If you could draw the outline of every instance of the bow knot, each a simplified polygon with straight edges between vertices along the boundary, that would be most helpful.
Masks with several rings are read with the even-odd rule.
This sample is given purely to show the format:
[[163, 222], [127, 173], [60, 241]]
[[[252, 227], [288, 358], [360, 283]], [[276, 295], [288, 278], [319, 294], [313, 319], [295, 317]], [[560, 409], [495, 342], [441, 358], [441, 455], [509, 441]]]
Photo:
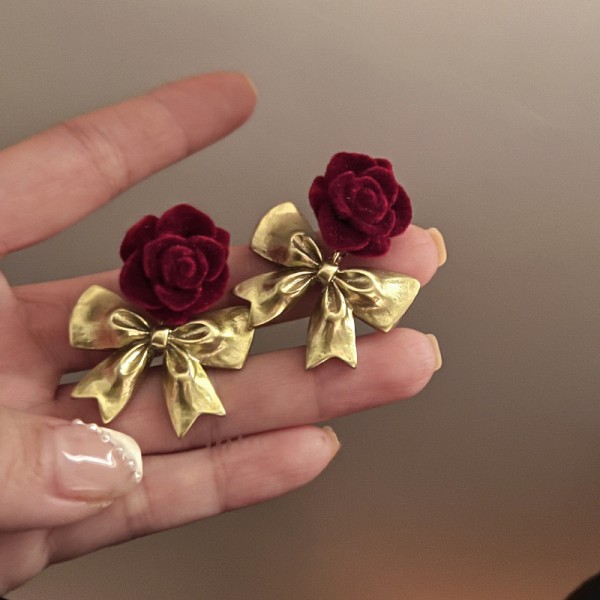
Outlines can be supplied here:
[[311, 227], [292, 203], [284, 203], [273, 208], [261, 220], [252, 239], [251, 248], [262, 257], [286, 268], [259, 275], [237, 285], [233, 293], [250, 302], [250, 327], [257, 327], [273, 320], [295, 303], [317, 281], [323, 288], [320, 301], [310, 317], [306, 355], [306, 368], [312, 368], [334, 356], [354, 367], [357, 363], [354, 315], [374, 328], [386, 332], [394, 327], [413, 301], [421, 285], [416, 279], [397, 273], [372, 269], [343, 268], [339, 266], [342, 256], [338, 251], [328, 261], [324, 259]]
[[150, 343], [152, 348], [161, 351], [165, 350], [169, 341], [169, 336], [171, 332], [168, 328], [155, 329], [157, 330], [152, 331], [151, 336]]
[[203, 367], [241, 369], [252, 342], [253, 331], [249, 326], [249, 313], [246, 307], [233, 307], [210, 312], [197, 319], [173, 329], [154, 325], [136, 312], [118, 295], [99, 286], [92, 286], [81, 295], [72, 312], [69, 331], [71, 346], [88, 349], [113, 349], [113, 353], [93, 369], [75, 386], [72, 395], [77, 398], [94, 397], [98, 400], [100, 412], [104, 423], [108, 423], [118, 415], [132, 396], [143, 372], [157, 353], [162, 353], [165, 373], [163, 382], [168, 410], [177, 435], [182, 438], [201, 413], [224, 415], [225, 410]]
[[333, 262], [329, 262], [325, 261], [320, 265], [318, 270], [316, 273], [316, 278], [320, 281], [323, 286], [329, 285], [333, 280], [339, 270], [339, 266]]

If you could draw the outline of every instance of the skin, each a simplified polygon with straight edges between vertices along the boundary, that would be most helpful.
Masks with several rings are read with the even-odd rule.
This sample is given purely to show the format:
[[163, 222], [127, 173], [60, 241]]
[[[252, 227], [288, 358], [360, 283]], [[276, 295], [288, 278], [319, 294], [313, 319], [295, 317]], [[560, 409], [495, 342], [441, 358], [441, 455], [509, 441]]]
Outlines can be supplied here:
[[[93, 282], [118, 291], [116, 270], [73, 279], [11, 288], [0, 272], [0, 482], [0, 594], [16, 588], [49, 565], [104, 547], [275, 497], [313, 480], [329, 463], [339, 447], [335, 434], [311, 424], [409, 397], [423, 389], [436, 369], [436, 354], [427, 336], [407, 328], [369, 335], [358, 340], [360, 361], [355, 371], [334, 360], [306, 373], [303, 347], [250, 357], [242, 371], [211, 371], [211, 379], [227, 406], [228, 417], [202, 417], [182, 441], [175, 437], [167, 420], [158, 373], [150, 372], [132, 404], [110, 425], [136, 438], [144, 454], [144, 479], [136, 489], [106, 507], [51, 498], [41, 468], [43, 431], [78, 417], [89, 423], [100, 421], [95, 400], [71, 400], [71, 386], [59, 384], [62, 374], [86, 369], [99, 361], [99, 354], [70, 348], [67, 337], [68, 316], [78, 296]], [[0, 257], [42, 241], [81, 219], [145, 177], [213, 143], [237, 128], [251, 115], [256, 99], [255, 89], [245, 76], [235, 73], [214, 73], [171, 83], [145, 95], [66, 122], [0, 152]], [[363, 260], [359, 263], [406, 273], [426, 284], [435, 273], [439, 261], [437, 246], [428, 232], [412, 225], [405, 234], [395, 239], [390, 254], [375, 261]], [[237, 247], [231, 254], [232, 285], [271, 267], [244, 247]], [[306, 315], [307, 305], [297, 307], [289, 319]]]

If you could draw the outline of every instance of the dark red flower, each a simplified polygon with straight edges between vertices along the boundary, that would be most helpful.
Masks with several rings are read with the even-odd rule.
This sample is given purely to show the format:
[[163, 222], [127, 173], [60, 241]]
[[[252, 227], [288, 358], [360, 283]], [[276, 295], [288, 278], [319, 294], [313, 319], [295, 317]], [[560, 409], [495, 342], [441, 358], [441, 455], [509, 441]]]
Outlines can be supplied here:
[[323, 240], [332, 249], [362, 256], [381, 256], [389, 250], [391, 238], [404, 232], [410, 223], [412, 216], [412, 209], [409, 197], [396, 180], [391, 163], [387, 159], [370, 157], [362, 154], [340, 152], [332, 157], [323, 176], [315, 177], [309, 192], [309, 199], [318, 221]]
[[211, 306], [224, 294], [229, 276], [227, 262], [230, 238], [229, 233], [215, 225], [209, 216], [189, 205], [181, 204], [170, 209], [159, 218], [151, 215], [144, 217], [128, 230], [121, 245], [120, 254], [124, 262], [120, 277], [120, 286], [123, 293], [128, 299], [144, 308], [160, 321], [170, 326], [180, 325]]

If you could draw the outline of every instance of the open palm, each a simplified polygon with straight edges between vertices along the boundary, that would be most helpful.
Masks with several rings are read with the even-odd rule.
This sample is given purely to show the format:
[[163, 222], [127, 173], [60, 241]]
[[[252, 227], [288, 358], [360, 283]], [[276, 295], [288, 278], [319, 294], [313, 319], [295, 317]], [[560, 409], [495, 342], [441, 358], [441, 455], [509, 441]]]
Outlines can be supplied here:
[[[71, 400], [71, 385], [59, 385], [62, 374], [88, 369], [99, 360], [97, 353], [70, 348], [68, 341], [68, 318], [75, 301], [88, 286], [95, 283], [117, 291], [117, 271], [73, 279], [11, 288], [0, 273], [0, 481], [0, 594], [15, 588], [47, 566], [106, 546], [270, 498], [304, 484], [322, 472], [339, 448], [333, 432], [310, 424], [413, 395], [424, 387], [440, 363], [433, 339], [413, 330], [397, 329], [386, 335], [376, 333], [359, 339], [360, 364], [355, 371], [334, 360], [306, 373], [301, 348], [250, 357], [242, 371], [211, 372], [211, 379], [227, 407], [227, 417], [202, 416], [182, 442], [173, 434], [163, 401], [159, 373], [148, 373], [134, 401], [115, 421], [114, 427], [136, 439], [143, 452], [145, 477], [139, 485], [107, 506], [62, 496], [47, 458], [52, 431], [76, 418], [98, 423], [99, 417], [95, 401]], [[69, 226], [145, 177], [223, 137], [248, 119], [255, 102], [254, 90], [244, 75], [221, 73], [191, 78], [164, 86], [144, 96], [64, 123], [0, 153], [0, 257], [42, 240]], [[378, 267], [405, 273], [427, 283], [441, 261], [435, 241], [427, 231], [413, 226], [396, 240], [390, 253], [377, 261]], [[270, 268], [246, 248], [233, 248], [230, 263], [233, 284]], [[302, 306], [292, 316], [302, 316]]]

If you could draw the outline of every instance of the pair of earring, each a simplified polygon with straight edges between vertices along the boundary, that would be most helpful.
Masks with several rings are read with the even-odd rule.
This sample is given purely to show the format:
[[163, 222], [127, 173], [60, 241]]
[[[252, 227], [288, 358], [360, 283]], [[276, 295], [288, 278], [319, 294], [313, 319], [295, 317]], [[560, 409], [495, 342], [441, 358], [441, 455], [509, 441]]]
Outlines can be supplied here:
[[210, 217], [190, 205], [176, 205], [160, 217], [146, 216], [127, 231], [119, 250], [124, 263], [118, 280], [125, 300], [115, 293], [96, 285], [85, 290], [72, 311], [69, 329], [71, 345], [78, 348], [113, 351], [111, 355], [86, 374], [73, 390], [73, 398], [97, 398], [102, 421], [108, 424], [126, 406], [146, 368], [159, 353], [163, 358], [163, 382], [167, 407], [175, 432], [181, 439], [201, 414], [225, 415], [225, 410], [203, 367], [241, 369], [248, 354], [256, 328], [268, 324], [288, 310], [314, 286], [320, 287], [320, 298], [310, 316], [306, 349], [306, 369], [313, 368], [335, 356], [355, 368], [357, 361], [354, 316], [385, 333], [394, 327], [413, 301], [420, 287], [416, 279], [397, 273], [367, 268], [342, 268], [341, 261], [348, 255], [375, 257], [385, 254], [390, 248], [390, 238], [404, 233], [413, 216], [409, 197], [396, 180], [389, 160], [353, 153], [338, 153], [331, 158], [324, 175], [314, 178], [308, 196], [318, 222], [322, 241], [333, 252], [328, 258], [311, 226], [291, 202], [277, 205], [262, 218], [251, 240], [252, 251], [282, 268], [255, 276], [234, 286], [232, 294], [248, 302], [250, 306], [233, 306], [205, 312], [223, 298], [229, 283], [229, 233], [215, 225]]

